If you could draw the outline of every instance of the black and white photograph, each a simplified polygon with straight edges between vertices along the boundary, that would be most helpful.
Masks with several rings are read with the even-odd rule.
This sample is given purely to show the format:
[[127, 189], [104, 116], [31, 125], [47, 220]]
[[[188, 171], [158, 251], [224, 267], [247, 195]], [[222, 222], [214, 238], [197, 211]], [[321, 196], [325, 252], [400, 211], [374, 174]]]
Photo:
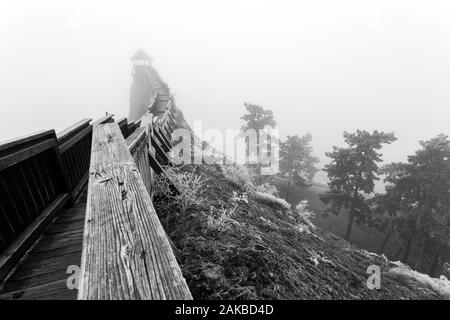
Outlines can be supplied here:
[[279, 315], [314, 300], [316, 310], [332, 301], [450, 300], [450, 2], [445, 0], [297, 0], [189, 0], [131, 1], [81, 0], [0, 1], [0, 306], [10, 300], [175, 300], [163, 302], [146, 302], [146, 310], [161, 310], [158, 319], [231, 318], [244, 315], [254, 319], [293, 318]]

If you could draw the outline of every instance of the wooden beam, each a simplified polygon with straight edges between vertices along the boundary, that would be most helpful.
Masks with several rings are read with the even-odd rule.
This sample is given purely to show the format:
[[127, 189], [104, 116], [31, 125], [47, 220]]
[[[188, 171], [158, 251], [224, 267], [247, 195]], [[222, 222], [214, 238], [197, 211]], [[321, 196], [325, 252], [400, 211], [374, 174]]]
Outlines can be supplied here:
[[86, 216], [82, 256], [80, 284], [78, 299], [191, 299], [192, 297], [171, 248], [140, 175], [117, 124], [94, 125]]
[[133, 154], [133, 153], [141, 144], [146, 142], [146, 132], [144, 127], [140, 127], [135, 130], [126, 140], [130, 153]]
[[109, 123], [113, 121], [114, 114], [108, 114], [100, 118], [92, 123], [92, 126], [99, 124]]
[[148, 146], [147, 132], [145, 127], [140, 127], [126, 140], [129, 150], [140, 173], [149, 195], [151, 195], [153, 190], [152, 181], [152, 175], [149, 163], [148, 154], [149, 153]]
[[165, 174], [165, 172], [163, 168], [153, 155], [149, 152], [149, 160], [151, 168], [158, 174]]
[[121, 117], [117, 122], [122, 133], [125, 139], [129, 136], [128, 127], [128, 119], [125, 117]]
[[74, 201], [74, 194], [72, 194], [73, 188], [75, 186], [72, 186], [65, 166], [64, 165], [59, 148], [55, 145], [52, 150], [53, 150], [53, 154], [56, 159], [56, 168], [55, 168], [59, 173], [60, 177], [61, 177], [64, 190], [64, 191], [70, 195], [69, 205], [72, 205]]
[[165, 152], [169, 152], [171, 149], [169, 145], [167, 143], [165, 139], [163, 139], [158, 129], [155, 127], [153, 131], [155, 137], [156, 137], [159, 142], [161, 146], [164, 150]]
[[177, 126], [176, 127], [176, 123], [171, 117], [167, 118], [169, 119], [168, 123], [175, 129]]
[[72, 194], [73, 202], [77, 202], [76, 201], [82, 194], [82, 193], [86, 186], [88, 181], [89, 174], [87, 171], [85, 174], [80, 180], [77, 185], [73, 187]]
[[168, 131], [170, 138], [171, 136], [171, 135], [174, 130], [172, 126], [169, 122], [166, 122], [167, 131]]
[[87, 126], [81, 131], [77, 133], [73, 136], [68, 139], [67, 139], [61, 143], [61, 142], [62, 141], [58, 140], [60, 151], [62, 154], [75, 144], [82, 139], [92, 131], [92, 126]]
[[91, 119], [86, 118], [78, 122], [62, 131], [57, 133], [57, 136], [58, 144], [61, 145], [63, 144], [74, 136], [79, 132], [89, 126], [89, 122], [93, 120]]
[[151, 138], [151, 144], [152, 146], [155, 150], [155, 156], [159, 156], [163, 160], [161, 164], [166, 165], [170, 163], [170, 160], [166, 153], [161, 147], [157, 141], [152, 137]]
[[56, 136], [53, 130], [53, 136], [47, 136], [45, 140], [37, 142], [32, 145], [27, 144], [22, 149], [20, 145], [17, 145], [11, 150], [6, 149], [0, 152], [0, 170], [2, 170], [17, 163], [29, 158], [50, 148], [55, 147], [57, 143]]
[[46, 140], [46, 139], [55, 137], [55, 131], [53, 130], [45, 130], [47, 131], [42, 131], [28, 135], [27, 135], [2, 142], [0, 145], [0, 152], [7, 150], [11, 150], [17, 147], [21, 147], [34, 144], [38, 141]]
[[165, 126], [159, 128], [159, 132], [162, 138], [164, 138], [164, 139], [169, 147], [170, 150], [174, 148], [173, 147], [171, 141], [171, 134]]
[[[144, 147], [144, 143], [145, 145], [147, 140], [147, 135], [144, 127], [140, 127], [126, 140], [129, 150], [136, 164], [137, 164], [145, 185], [150, 194], [151, 187], [148, 185], [150, 182], [150, 174], [147, 169], [147, 166], [150, 165], [150, 167], [155, 173], [159, 175], [163, 175], [167, 176], [166, 172], [160, 163], [152, 154], [148, 149], [148, 146]], [[159, 156], [164, 158], [163, 166], [167, 164], [172, 165], [169, 158], [154, 139], [153, 137], [150, 137], [153, 146], [157, 151]], [[176, 194], [180, 194], [180, 192], [173, 182], [171, 180], [170, 184], [171, 191]]]

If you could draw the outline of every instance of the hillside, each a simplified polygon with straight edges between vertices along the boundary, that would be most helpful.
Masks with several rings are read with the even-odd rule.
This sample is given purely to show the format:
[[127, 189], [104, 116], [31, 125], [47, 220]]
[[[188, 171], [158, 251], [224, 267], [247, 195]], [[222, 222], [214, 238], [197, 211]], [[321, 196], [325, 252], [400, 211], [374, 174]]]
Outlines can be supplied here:
[[[205, 189], [198, 195], [200, 199], [196, 204], [184, 210], [169, 202], [155, 202], [162, 223], [177, 250], [181, 267], [194, 299], [439, 299], [443, 297], [428, 286], [409, 277], [400, 275], [389, 270], [396, 266], [384, 258], [353, 247], [345, 241], [329, 232], [318, 228], [314, 230], [295, 219], [294, 215], [269, 203], [261, 203], [250, 192], [246, 200], [238, 185], [226, 179], [220, 166], [208, 165], [187, 166], [181, 168], [181, 173], [194, 173], [205, 181]], [[369, 266], [375, 264], [381, 268], [381, 290], [370, 290], [365, 283], [369, 275], [365, 272]]]
[[[295, 185], [291, 185], [288, 200], [294, 206], [304, 199], [308, 200], [313, 211], [317, 213], [313, 221], [315, 225], [340, 237], [344, 237], [348, 222], [348, 211], [344, 210], [338, 215], [332, 214], [324, 215], [320, 213], [327, 207], [320, 199], [318, 195], [326, 191], [327, 186], [320, 184], [314, 184], [310, 187], [305, 188]], [[377, 230], [359, 225], [355, 223], [353, 226], [350, 242], [360, 248], [371, 252], [380, 253], [380, 247], [385, 237], [384, 233]], [[399, 246], [390, 241], [386, 247], [384, 252], [388, 258], [396, 260]], [[286, 197], [287, 179], [281, 177], [277, 177], [274, 182], [281, 195]], [[414, 243], [410, 255], [407, 262], [409, 264], [414, 265], [419, 261], [420, 253]]]
[[[326, 186], [318, 184], [313, 184], [311, 187], [303, 188], [296, 185], [292, 185], [289, 194], [288, 202], [295, 206], [300, 201], [304, 199], [308, 200], [312, 209], [317, 213], [314, 219], [314, 224], [323, 229], [327, 230], [340, 237], [344, 237], [347, 226], [348, 218], [348, 212], [344, 211], [338, 215], [332, 214], [328, 214], [326, 215], [320, 214], [327, 206], [320, 200], [319, 195], [327, 190]], [[372, 252], [378, 252], [380, 245], [383, 241], [384, 235], [383, 233], [373, 229], [366, 228], [360, 225], [354, 224], [351, 238], [351, 242], [361, 248], [363, 248]], [[275, 180], [275, 184], [280, 193], [284, 198], [286, 194], [287, 184], [286, 179], [279, 177]]]

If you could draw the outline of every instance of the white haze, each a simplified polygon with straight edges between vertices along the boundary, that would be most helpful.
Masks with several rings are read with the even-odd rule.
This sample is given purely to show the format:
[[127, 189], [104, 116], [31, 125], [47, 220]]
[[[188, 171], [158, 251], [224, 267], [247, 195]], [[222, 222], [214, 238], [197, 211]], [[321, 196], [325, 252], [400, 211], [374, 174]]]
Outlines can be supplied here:
[[342, 131], [357, 129], [395, 131], [399, 140], [384, 150], [385, 162], [406, 160], [406, 155], [417, 149], [419, 140], [428, 139], [440, 133], [449, 134], [450, 70], [450, 1], [374, 1], [366, 0], [344, 1], [124, 1], [1, 1], [0, 7], [0, 141], [44, 129], [62, 129], [83, 118], [98, 118], [107, 112], [127, 116], [131, 69], [129, 57], [142, 46], [154, 59], [154, 65], [171, 88], [188, 121], [202, 120], [205, 128], [239, 128], [244, 102], [253, 102], [273, 110], [282, 136], [311, 132], [315, 153], [324, 165], [327, 161], [324, 153], [334, 145], [342, 145]]

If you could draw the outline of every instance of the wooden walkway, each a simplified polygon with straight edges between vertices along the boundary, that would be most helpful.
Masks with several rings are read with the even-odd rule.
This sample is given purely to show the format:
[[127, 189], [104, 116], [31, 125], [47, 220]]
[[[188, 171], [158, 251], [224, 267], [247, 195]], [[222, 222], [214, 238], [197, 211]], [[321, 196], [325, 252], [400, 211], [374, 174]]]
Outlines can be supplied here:
[[[193, 299], [173, 251], [173, 245], [161, 225], [152, 202], [157, 175], [166, 175], [163, 165], [171, 165], [169, 154], [172, 150], [171, 135], [176, 127], [173, 101], [165, 101], [164, 112], [154, 116], [148, 110], [139, 120], [129, 123], [126, 118], [114, 123], [113, 115], [108, 114], [91, 124], [91, 119], [84, 119], [58, 134], [50, 130], [7, 141], [0, 146], [0, 299], [39, 299], [43, 300], [70, 299], [90, 300], [117, 299]], [[156, 92], [149, 105], [149, 110], [153, 110], [159, 100]], [[171, 192], [180, 192], [171, 182]]]
[[72, 265], [80, 266], [86, 205], [86, 189], [83, 194], [74, 206], [68, 209], [65, 209], [60, 212], [55, 220], [45, 231], [35, 244], [24, 257], [16, 268], [4, 282], [0, 289], [0, 299], [31, 299], [54, 300], [75, 300], [77, 297], [77, 289], [68, 289], [67, 284], [67, 279], [71, 276], [67, 272], [67, 268]]

